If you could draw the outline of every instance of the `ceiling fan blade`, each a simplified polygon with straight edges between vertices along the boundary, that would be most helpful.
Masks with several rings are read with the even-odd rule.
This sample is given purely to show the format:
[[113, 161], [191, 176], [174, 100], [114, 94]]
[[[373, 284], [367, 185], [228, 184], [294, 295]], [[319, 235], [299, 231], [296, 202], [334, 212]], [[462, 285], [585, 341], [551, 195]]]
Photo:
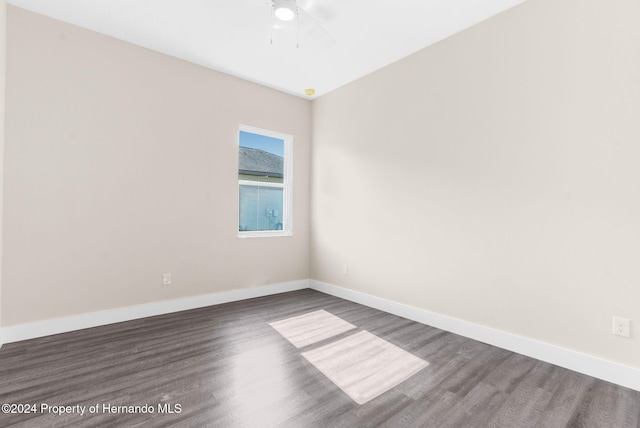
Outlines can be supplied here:
[[336, 44], [335, 40], [324, 27], [317, 22], [310, 14], [300, 7], [298, 7], [299, 38], [301, 47], [304, 47], [304, 45], [316, 47], [320, 49], [326, 49], [330, 48]]
[[315, 21], [316, 20], [320, 22], [326, 23], [332, 20], [335, 15], [334, 11], [326, 6], [326, 2], [324, 3], [320, 0], [297, 0], [297, 5], [311, 16], [315, 17]]

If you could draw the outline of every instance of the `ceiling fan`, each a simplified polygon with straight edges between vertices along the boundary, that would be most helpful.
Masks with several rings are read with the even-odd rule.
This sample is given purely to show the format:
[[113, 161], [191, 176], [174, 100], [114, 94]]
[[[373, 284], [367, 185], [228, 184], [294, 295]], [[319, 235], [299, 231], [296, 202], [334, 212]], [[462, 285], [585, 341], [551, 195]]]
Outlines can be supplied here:
[[312, 15], [316, 14], [326, 20], [331, 18], [332, 14], [327, 9], [323, 9], [316, 4], [317, 0], [270, 0], [268, 3], [271, 8], [272, 23], [271, 28], [271, 44], [290, 44], [294, 41], [296, 47], [308, 47], [324, 49], [330, 48], [336, 43], [334, 39]]

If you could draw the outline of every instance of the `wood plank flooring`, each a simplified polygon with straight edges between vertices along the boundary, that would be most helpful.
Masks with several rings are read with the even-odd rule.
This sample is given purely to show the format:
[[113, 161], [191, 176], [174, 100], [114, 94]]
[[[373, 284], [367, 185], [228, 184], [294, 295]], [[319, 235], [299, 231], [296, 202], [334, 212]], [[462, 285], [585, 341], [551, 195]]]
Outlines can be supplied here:
[[[428, 326], [310, 290], [294, 292], [143, 319], [4, 345], [0, 350], [0, 403], [34, 404], [39, 412], [26, 414], [0, 414], [0, 427], [166, 427], [170, 426], [251, 428], [256, 427], [396, 427], [579, 427], [640, 428], [640, 393]], [[337, 339], [364, 329], [428, 361], [430, 365], [406, 381], [364, 405], [358, 405], [299, 354], [310, 348], [296, 348], [267, 323], [323, 309], [357, 326]], [[40, 412], [42, 403], [52, 406], [86, 406], [85, 415]], [[140, 406], [131, 414], [111, 406]], [[154, 413], [141, 413], [146, 404]]]

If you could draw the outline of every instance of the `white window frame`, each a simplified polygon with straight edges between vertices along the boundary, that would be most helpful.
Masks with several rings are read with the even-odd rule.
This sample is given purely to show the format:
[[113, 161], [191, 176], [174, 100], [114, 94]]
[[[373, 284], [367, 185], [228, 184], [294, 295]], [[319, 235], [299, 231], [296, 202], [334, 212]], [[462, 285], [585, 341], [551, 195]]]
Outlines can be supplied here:
[[[237, 139], [237, 153], [239, 153], [240, 141], [240, 131], [257, 134], [279, 139], [284, 141], [283, 183], [264, 182], [238, 179], [238, 185], [237, 194], [238, 198], [236, 206], [238, 211], [236, 217], [238, 222], [236, 228], [238, 231], [238, 238], [275, 237], [293, 236], [292, 202], [293, 154], [293, 136], [288, 134], [251, 126], [240, 124]], [[283, 226], [282, 230], [251, 231], [239, 231], [240, 189], [242, 185], [262, 187], [279, 188], [283, 188]]]

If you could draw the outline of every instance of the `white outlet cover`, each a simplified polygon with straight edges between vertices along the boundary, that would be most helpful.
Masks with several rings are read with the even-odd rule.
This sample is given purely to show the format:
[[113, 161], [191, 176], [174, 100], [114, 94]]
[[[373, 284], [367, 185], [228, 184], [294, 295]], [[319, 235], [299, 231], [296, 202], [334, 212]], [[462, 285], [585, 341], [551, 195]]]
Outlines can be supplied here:
[[613, 317], [613, 329], [612, 333], [619, 336], [628, 338], [630, 335], [630, 320], [625, 318], [617, 317]]
[[162, 275], [162, 281], [163, 285], [170, 285], [171, 283], [171, 274], [167, 273], [166, 273]]

